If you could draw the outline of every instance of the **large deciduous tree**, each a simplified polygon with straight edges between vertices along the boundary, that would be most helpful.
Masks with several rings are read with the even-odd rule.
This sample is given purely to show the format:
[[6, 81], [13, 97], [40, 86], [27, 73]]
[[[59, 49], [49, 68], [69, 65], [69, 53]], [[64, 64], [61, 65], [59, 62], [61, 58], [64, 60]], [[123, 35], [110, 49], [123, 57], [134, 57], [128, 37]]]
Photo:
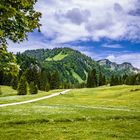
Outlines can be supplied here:
[[14, 42], [19, 42], [25, 40], [23, 39], [27, 39], [27, 36], [29, 32], [33, 32], [34, 30], [35, 29], [40, 27], [39, 20], [41, 16], [41, 13], [36, 11], [35, 12], [34, 5], [37, 1], [38, 0], [0, 0], [0, 71], [2, 71], [2, 72], [14, 75], [17, 75], [18, 71], [18, 67], [16, 64], [16, 60], [14, 55], [10, 53], [8, 53], [6, 47], [8, 40], [10, 40]]
[[0, 44], [5, 44], [7, 43], [7, 39], [11, 40], [15, 42], [19, 42], [22, 41], [27, 38], [27, 34], [28, 32], [32, 32], [35, 28], [38, 28], [38, 30], [40, 26], [39, 21], [40, 16], [41, 18], [41, 14], [40, 12], [36, 12], [34, 8], [34, 4], [35, 4], [37, 0], [0, 0]]
[[0, 72], [6, 74], [14, 75], [14, 76], [18, 74], [19, 67], [18, 66], [16, 63], [16, 58], [12, 53], [8, 53], [5, 45], [4, 47], [0, 48]]

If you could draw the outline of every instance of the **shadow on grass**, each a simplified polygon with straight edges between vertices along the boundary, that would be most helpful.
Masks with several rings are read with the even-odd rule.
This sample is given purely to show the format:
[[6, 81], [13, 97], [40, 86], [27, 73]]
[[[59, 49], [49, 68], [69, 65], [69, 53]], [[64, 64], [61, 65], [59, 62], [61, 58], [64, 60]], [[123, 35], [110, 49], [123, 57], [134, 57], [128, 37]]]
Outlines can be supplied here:
[[94, 117], [82, 116], [83, 117], [69, 118], [65, 118], [49, 119], [44, 118], [38, 119], [39, 118], [35, 119], [28, 120], [24, 120], [14, 121], [16, 120], [10, 121], [12, 120], [8, 121], [5, 121], [0, 123], [0, 125], [6, 124], [6, 125], [10, 124], [8, 125], [15, 125], [26, 124], [29, 125], [27, 124], [41, 123], [39, 124], [44, 123], [59, 123], [63, 122], [61, 123], [65, 122], [63, 123], [68, 122], [80, 122], [95, 121], [110, 121], [121, 120], [119, 121], [123, 120], [121, 121], [126, 120], [136, 120], [140, 121], [140, 120], [139, 116], [111, 116], [103, 117], [99, 116], [98, 118], [98, 116]]

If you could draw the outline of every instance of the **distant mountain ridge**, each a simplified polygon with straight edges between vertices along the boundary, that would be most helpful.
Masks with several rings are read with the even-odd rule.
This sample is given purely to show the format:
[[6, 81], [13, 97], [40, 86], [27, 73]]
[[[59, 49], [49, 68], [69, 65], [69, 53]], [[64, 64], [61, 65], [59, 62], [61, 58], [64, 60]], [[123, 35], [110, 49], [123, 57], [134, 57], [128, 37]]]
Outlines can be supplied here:
[[117, 75], [122, 76], [125, 74], [129, 75], [135, 73], [140, 72], [140, 70], [136, 68], [135, 68], [129, 63], [118, 64], [110, 61], [106, 59], [102, 60], [96, 61], [76, 50], [74, 50], [70, 48], [56, 48], [52, 49], [42, 49], [32, 50], [28, 50], [21, 54], [36, 58], [40, 63], [42, 67], [49, 71], [55, 71], [57, 70], [59, 72], [61, 81], [67, 83], [71, 83], [73, 84], [86, 82], [88, 73], [91, 69], [95, 68], [97, 72], [98, 75], [100, 71], [107, 77], [105, 78], [111, 78], [112, 75]]
[[133, 67], [133, 65], [131, 63], [125, 62], [121, 64], [118, 64], [114, 62], [109, 61], [111, 60], [106, 59], [102, 59], [102, 60], [97, 61], [100, 65], [105, 66], [105, 67], [111, 69], [109, 70], [118, 71], [128, 71], [134, 73], [139, 73], [140, 71], [140, 69]]

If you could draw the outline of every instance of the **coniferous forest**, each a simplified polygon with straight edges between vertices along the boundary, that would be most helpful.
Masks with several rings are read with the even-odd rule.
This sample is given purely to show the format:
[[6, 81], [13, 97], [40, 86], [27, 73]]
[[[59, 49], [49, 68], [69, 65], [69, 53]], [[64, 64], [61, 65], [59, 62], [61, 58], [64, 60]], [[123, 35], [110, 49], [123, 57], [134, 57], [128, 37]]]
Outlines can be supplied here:
[[32, 94], [37, 94], [38, 89], [44, 91], [50, 91], [48, 90], [63, 88], [61, 89], [72, 88], [82, 88], [86, 87], [90, 88], [95, 87], [106, 85], [108, 85], [112, 86], [125, 84], [128, 85], [139, 85], [140, 83], [140, 74], [132, 72], [127, 68], [127, 72], [124, 73], [109, 69], [97, 62], [93, 60], [85, 55], [80, 53], [80, 52], [67, 48], [55, 48], [57, 49], [50, 50], [46, 50], [42, 49], [38, 50], [25, 51], [24, 53], [18, 53], [15, 55], [15, 59], [17, 64], [17, 67], [19, 67], [19, 71], [17, 75], [16, 76], [11, 74], [12, 73], [5, 73], [5, 72], [1, 70], [0, 73], [0, 85], [7, 85], [12, 86], [12, 88], [17, 90], [19, 95], [23, 95], [27, 94], [27, 89], [29, 89], [29, 93]]

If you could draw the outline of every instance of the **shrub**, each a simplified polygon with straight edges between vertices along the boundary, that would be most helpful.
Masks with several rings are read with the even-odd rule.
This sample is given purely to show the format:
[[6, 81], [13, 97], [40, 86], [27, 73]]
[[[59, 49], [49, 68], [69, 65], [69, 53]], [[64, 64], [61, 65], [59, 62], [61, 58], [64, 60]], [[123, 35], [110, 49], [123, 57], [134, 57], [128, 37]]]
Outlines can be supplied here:
[[18, 84], [18, 95], [26, 95], [27, 93], [27, 82], [25, 76], [21, 76], [20, 80]]
[[47, 91], [47, 93], [50, 89], [50, 84], [47, 82], [46, 84], [45, 91]]
[[29, 90], [30, 94], [37, 94], [38, 93], [38, 89], [37, 84], [36, 86], [34, 82], [31, 82], [29, 86]]
[[0, 95], [2, 95], [1, 85], [0, 88]]
[[18, 86], [18, 78], [16, 77], [14, 77], [11, 82], [11, 85], [14, 90], [17, 90]]

